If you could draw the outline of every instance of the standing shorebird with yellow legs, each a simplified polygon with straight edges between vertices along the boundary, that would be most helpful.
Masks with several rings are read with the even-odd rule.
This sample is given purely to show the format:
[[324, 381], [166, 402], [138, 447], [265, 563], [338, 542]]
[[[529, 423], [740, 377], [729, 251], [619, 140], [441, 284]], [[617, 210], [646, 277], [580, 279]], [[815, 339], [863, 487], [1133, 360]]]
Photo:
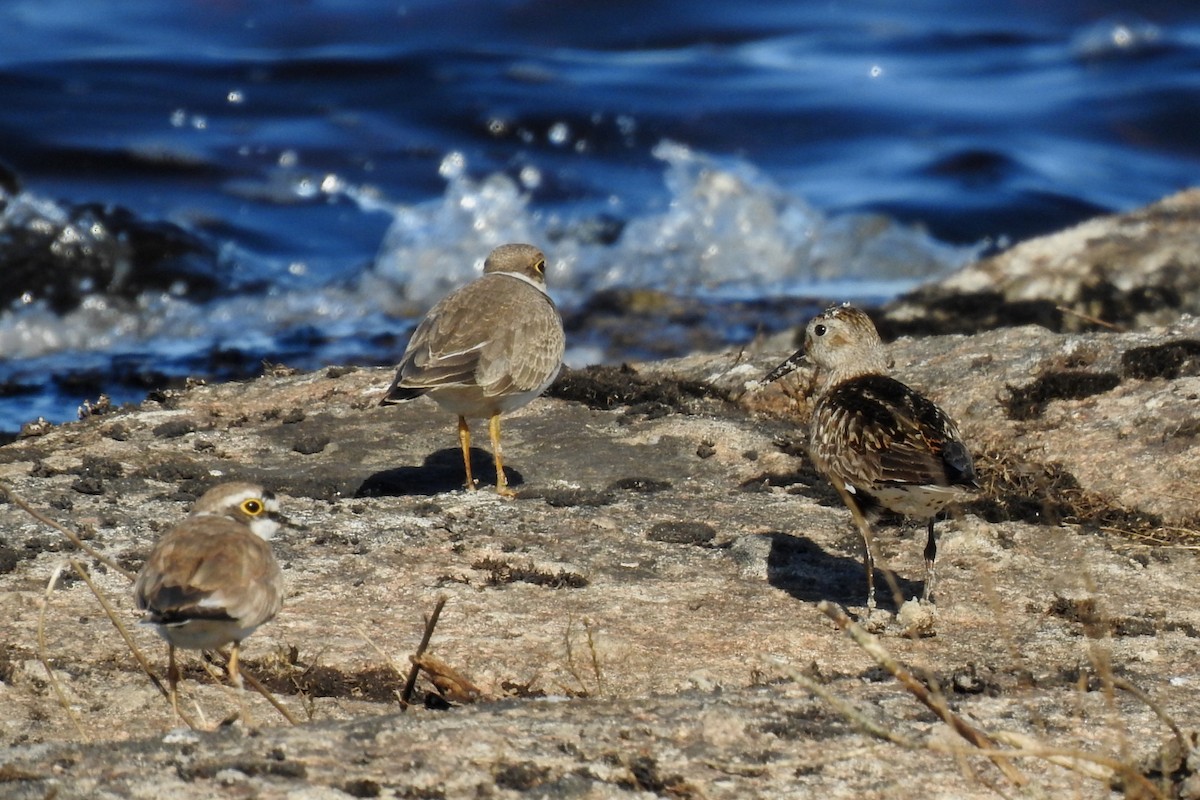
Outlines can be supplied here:
[[803, 348], [762, 378], [764, 384], [790, 373], [806, 359], [817, 368], [816, 399], [809, 428], [809, 454], [816, 468], [831, 482], [849, 509], [864, 539], [864, 563], [867, 575], [869, 609], [875, 608], [873, 535], [870, 528], [884, 510], [927, 520], [927, 538], [924, 551], [925, 573], [923, 599], [932, 602], [937, 548], [933, 519], [945, 506], [968, 499], [978, 487], [973, 461], [953, 420], [937, 405], [907, 385], [887, 375], [890, 363], [875, 327], [866, 313], [847, 304], [830, 308], [807, 323]]
[[417, 327], [401, 359], [397, 374], [380, 404], [391, 405], [426, 394], [445, 410], [458, 416], [458, 430], [468, 490], [476, 489], [470, 459], [471, 436], [468, 418], [487, 418], [496, 472], [496, 492], [508, 498], [516, 494], [508, 487], [501, 447], [500, 416], [527, 404], [547, 389], [560, 371], [566, 343], [561, 318], [545, 287], [546, 258], [540, 250], [528, 244], [507, 244], [494, 249], [484, 263], [483, 275], [445, 297], [432, 308]]
[[177, 686], [181, 677], [175, 655], [175, 648], [213, 650], [231, 644], [227, 668], [230, 681], [240, 689], [239, 648], [242, 641], [281, 610], [284, 596], [283, 575], [268, 542], [280, 525], [279, 507], [274, 494], [252, 483], [232, 482], [213, 487], [198, 499], [189, 516], [158, 540], [134, 582], [133, 595], [137, 608], [146, 614], [145, 620], [168, 642], [168, 679], [172, 706], [179, 714]]

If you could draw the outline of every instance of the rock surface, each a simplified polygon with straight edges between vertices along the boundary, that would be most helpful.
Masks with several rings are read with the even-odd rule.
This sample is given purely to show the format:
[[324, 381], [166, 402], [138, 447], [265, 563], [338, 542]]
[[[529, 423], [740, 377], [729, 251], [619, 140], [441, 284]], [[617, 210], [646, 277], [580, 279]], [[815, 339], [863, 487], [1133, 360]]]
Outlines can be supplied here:
[[889, 306], [883, 326], [896, 332], [975, 332], [1003, 325], [1038, 324], [1056, 330], [1075, 331], [1100, 329], [1099, 322], [1128, 327], [1169, 324], [1182, 313], [1200, 314], [1200, 189], [1190, 189], [1128, 214], [1095, 218], [1058, 233], [1029, 240], [957, 272], [942, 282], [924, 286]]
[[[141, 405], [38, 431], [0, 449], [0, 480], [128, 569], [137, 569], [153, 541], [205, 487], [221, 480], [253, 477], [277, 489], [294, 524], [274, 542], [289, 586], [284, 612], [243, 644], [243, 662], [303, 724], [289, 727], [261, 697], [220, 686], [188, 653], [183, 707], [213, 731], [183, 730], [86, 587], [71, 571], [47, 594], [53, 570], [75, 554], [124, 623], [136, 621], [125, 577], [85, 556], [12, 504], [0, 506], [0, 794], [6, 797], [846, 797], [994, 797], [991, 785], [1019, 795], [989, 760], [945, 752], [965, 745], [815, 608], [824, 599], [864, 614], [859, 540], [840, 501], [804, 458], [805, 378], [764, 388], [751, 382], [789, 353], [784, 336], [745, 350], [628, 367], [568, 372], [544, 398], [505, 419], [506, 460], [517, 500], [463, 491], [454, 420], [427, 401], [377, 408], [391, 371], [338, 368], [158, 394]], [[1057, 333], [1031, 326], [893, 342], [896, 375], [937, 399], [957, 420], [977, 459], [985, 491], [953, 519], [941, 523], [937, 612], [867, 619], [889, 652], [943, 690], [953, 710], [976, 726], [1132, 764], [1153, 777], [1168, 730], [1147, 704], [1111, 687], [1113, 676], [1143, 690], [1187, 728], [1200, 704], [1200, 613], [1195, 604], [1200, 366], [1200, 320], [1187, 316], [1131, 332]], [[480, 687], [479, 701], [447, 704], [422, 682], [427, 702], [401, 713], [396, 699], [428, 613], [440, 595], [448, 598], [429, 652]], [[880, 528], [877, 545], [907, 598], [920, 593], [922, 531], [894, 520]], [[1119, 789], [1031, 756], [1013, 762], [1045, 796], [1119, 797]], [[806, 676], [916, 748], [872, 738], [805, 687]], [[133, 625], [133, 639], [161, 674], [166, 649], [151, 631]], [[478, 449], [474, 468], [482, 486], [493, 482], [490, 457]], [[1191, 775], [1179, 756], [1164, 768], [1178, 784]], [[38, 654], [54, 669], [60, 701]]]

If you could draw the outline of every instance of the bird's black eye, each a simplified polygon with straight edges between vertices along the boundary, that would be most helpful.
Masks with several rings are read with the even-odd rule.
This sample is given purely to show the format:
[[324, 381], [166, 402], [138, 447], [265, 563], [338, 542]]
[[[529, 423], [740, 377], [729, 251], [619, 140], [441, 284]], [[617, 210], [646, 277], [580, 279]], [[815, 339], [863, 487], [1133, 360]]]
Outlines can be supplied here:
[[813, 332], [815, 336], [823, 336], [827, 331], [826, 325], [819, 324], [814, 327]]
[[261, 500], [254, 498], [244, 500], [239, 507], [244, 513], [250, 516], [257, 516], [263, 513], [265, 509], [265, 505]]
[[535, 271], [540, 275], [544, 275], [545, 269], [545, 259], [539, 259], [534, 263], [533, 267]]

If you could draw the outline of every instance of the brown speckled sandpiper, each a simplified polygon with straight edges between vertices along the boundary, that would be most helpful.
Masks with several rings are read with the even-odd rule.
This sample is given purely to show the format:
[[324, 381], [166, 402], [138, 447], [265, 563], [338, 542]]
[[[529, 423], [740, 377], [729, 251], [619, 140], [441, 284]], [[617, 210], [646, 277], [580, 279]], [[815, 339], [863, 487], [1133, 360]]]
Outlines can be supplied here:
[[475, 489], [470, 460], [470, 431], [467, 418], [488, 418], [496, 474], [496, 492], [503, 496], [512, 496], [504, 471], [500, 438], [500, 415], [524, 406], [545, 391], [558, 374], [566, 345], [561, 318], [545, 287], [545, 255], [529, 244], [507, 244], [494, 249], [486, 259], [482, 276], [445, 297], [430, 310], [415, 331], [403, 355], [394, 380], [381, 404], [395, 404], [426, 393], [445, 410], [458, 415], [458, 429], [468, 489]]
[[819, 370], [816, 399], [809, 430], [809, 454], [816, 468], [825, 475], [864, 525], [864, 560], [868, 582], [868, 608], [875, 607], [873, 569], [869, 527], [886, 510], [927, 520], [924, 601], [932, 600], [936, 546], [934, 516], [949, 504], [967, 499], [978, 486], [972, 459], [954, 422], [941, 408], [905, 384], [887, 375], [889, 364], [883, 344], [869, 316], [849, 304], [829, 308], [807, 324], [804, 347], [765, 376], [762, 383], [773, 381], [792, 371], [806, 358]]
[[232, 683], [241, 688], [238, 658], [240, 642], [281, 611], [284, 589], [282, 573], [268, 542], [280, 525], [279, 505], [272, 493], [253, 483], [233, 482], [217, 485], [199, 498], [189, 516], [163, 536], [155, 545], [132, 586], [136, 607], [146, 613], [145, 623], [152, 624], [169, 645], [168, 679], [172, 704], [177, 709], [177, 686], [180, 676], [175, 657], [175, 648], [213, 650], [231, 643], [228, 671]]

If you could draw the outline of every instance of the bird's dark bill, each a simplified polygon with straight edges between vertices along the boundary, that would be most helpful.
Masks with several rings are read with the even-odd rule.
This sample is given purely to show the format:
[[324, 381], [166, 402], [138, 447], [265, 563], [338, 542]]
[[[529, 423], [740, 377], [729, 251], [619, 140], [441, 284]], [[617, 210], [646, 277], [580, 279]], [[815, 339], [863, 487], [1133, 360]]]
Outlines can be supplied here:
[[761, 379], [760, 383], [770, 383], [790, 373], [799, 367], [805, 360], [805, 354], [803, 350], [799, 350], [777, 366]]

